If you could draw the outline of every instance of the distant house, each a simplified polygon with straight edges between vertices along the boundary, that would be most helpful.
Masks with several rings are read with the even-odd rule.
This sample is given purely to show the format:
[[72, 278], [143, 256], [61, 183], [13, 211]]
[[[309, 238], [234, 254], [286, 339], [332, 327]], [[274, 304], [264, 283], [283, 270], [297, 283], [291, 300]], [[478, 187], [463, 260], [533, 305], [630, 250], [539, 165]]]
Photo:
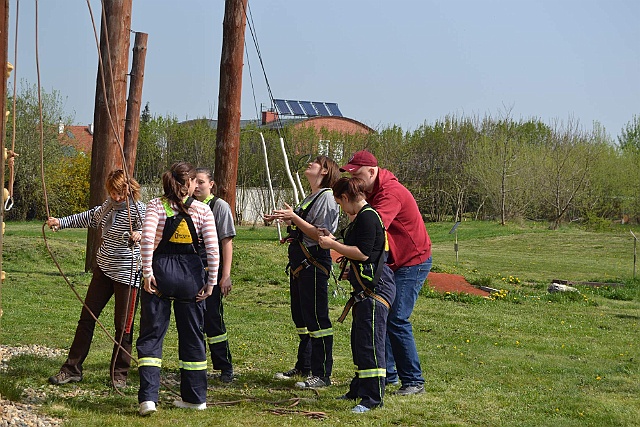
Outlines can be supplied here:
[[68, 155], [74, 155], [78, 153], [83, 153], [87, 155], [91, 154], [93, 138], [93, 124], [86, 125], [65, 125], [61, 122], [58, 126], [58, 135], [64, 151]]
[[[263, 109], [261, 113], [261, 120], [241, 120], [240, 125], [242, 129], [252, 124], [259, 129], [276, 129], [280, 127], [291, 127], [295, 129], [314, 128], [318, 137], [318, 154], [330, 155], [339, 163], [342, 155], [342, 143], [338, 141], [330, 141], [322, 139], [321, 131], [334, 132], [345, 134], [370, 134], [376, 132], [372, 128], [356, 120], [344, 116], [336, 103], [324, 102], [274, 99], [274, 108]], [[211, 128], [217, 129], [217, 120], [209, 120]]]

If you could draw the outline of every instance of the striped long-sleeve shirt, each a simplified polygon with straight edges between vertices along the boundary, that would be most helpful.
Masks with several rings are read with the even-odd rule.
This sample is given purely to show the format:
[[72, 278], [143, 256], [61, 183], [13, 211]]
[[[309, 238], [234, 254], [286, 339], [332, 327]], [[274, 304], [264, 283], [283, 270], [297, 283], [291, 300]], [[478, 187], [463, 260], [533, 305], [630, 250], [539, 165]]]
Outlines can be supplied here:
[[[136, 274], [140, 268], [140, 248], [135, 244], [132, 249], [128, 245], [128, 238], [131, 230], [140, 232], [145, 214], [145, 204], [139, 201], [134, 205], [132, 201], [129, 206], [130, 216], [126, 209], [114, 211], [115, 219], [111, 226], [103, 237], [102, 242], [96, 254], [96, 261], [98, 266], [106, 276], [115, 281], [130, 285], [139, 286], [139, 277], [136, 281]], [[97, 206], [87, 211], [65, 217], [59, 218], [60, 228], [97, 228], [102, 230], [109, 216], [108, 212], [103, 215], [103, 210], [110, 204], [108, 199], [101, 206]]]
[[[197, 234], [202, 238], [207, 252], [208, 278], [208, 285], [213, 286], [217, 285], [217, 274], [219, 263], [219, 253], [218, 240], [215, 222], [212, 212], [208, 205], [198, 201], [194, 200], [188, 210], [195, 227]], [[153, 274], [152, 267], [153, 253], [161, 240], [167, 216], [161, 197], [152, 200], [147, 204], [145, 217], [142, 231], [141, 250], [143, 271], [145, 276]], [[177, 209], [172, 205], [174, 214], [178, 213]]]

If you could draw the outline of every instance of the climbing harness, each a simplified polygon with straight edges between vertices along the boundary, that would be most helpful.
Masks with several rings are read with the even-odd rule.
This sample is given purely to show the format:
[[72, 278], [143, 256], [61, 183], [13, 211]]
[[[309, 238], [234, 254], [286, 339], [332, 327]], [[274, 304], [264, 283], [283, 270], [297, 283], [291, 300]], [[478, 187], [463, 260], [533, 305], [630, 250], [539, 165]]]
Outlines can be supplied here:
[[[357, 282], [360, 286], [359, 290], [354, 288], [351, 298], [347, 302], [337, 322], [342, 323], [353, 306], [366, 298], [372, 298], [379, 302], [390, 310], [390, 303], [381, 296], [375, 293], [372, 289], [375, 289], [381, 277], [383, 269], [387, 259], [389, 250], [387, 233], [383, 223], [378, 213], [372, 207], [368, 207], [362, 210], [375, 212], [383, 229], [385, 241], [384, 248], [377, 260], [377, 266], [373, 277], [365, 277], [369, 282], [369, 286], [365, 285], [363, 278], [362, 263], [351, 260], [343, 256], [340, 259], [341, 270], [340, 277], [343, 276], [348, 265], [350, 268], [350, 273], [355, 277]], [[347, 234], [357, 219], [357, 217], [346, 229]]]

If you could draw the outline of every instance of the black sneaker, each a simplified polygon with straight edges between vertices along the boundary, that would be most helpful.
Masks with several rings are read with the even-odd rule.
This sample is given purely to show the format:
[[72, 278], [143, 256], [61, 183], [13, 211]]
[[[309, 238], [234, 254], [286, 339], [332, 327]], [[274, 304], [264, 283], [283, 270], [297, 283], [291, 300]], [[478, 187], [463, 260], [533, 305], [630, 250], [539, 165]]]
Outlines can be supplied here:
[[230, 371], [224, 371], [220, 374], [219, 378], [222, 383], [230, 383], [233, 381], [234, 375], [232, 370], [228, 370]]
[[296, 382], [296, 387], [304, 389], [313, 389], [326, 387], [332, 385], [328, 377], [323, 378], [315, 376], [310, 376], [306, 381], [302, 382]]
[[49, 382], [54, 385], [60, 385], [65, 384], [71, 382], [80, 382], [82, 379], [82, 375], [73, 375], [61, 370], [56, 375], [49, 377]]
[[286, 380], [291, 379], [295, 377], [307, 377], [309, 376], [309, 372], [304, 372], [296, 368], [294, 368], [290, 370], [285, 372], [280, 372], [276, 373], [274, 377], [277, 379], [282, 380]]
[[401, 395], [403, 396], [416, 394], [423, 393], [425, 390], [424, 385], [420, 384], [416, 384], [418, 385], [404, 385], [394, 392], [395, 395]]
[[336, 396], [336, 400], [357, 400], [357, 397], [351, 397], [348, 393], [337, 397]]

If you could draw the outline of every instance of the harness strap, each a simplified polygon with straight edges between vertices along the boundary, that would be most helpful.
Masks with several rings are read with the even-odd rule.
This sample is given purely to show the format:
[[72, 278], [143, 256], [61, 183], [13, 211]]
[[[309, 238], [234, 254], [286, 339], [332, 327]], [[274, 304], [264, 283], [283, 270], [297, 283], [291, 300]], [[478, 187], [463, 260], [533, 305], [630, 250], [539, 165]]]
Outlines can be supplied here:
[[391, 308], [390, 304], [382, 297], [376, 294], [367, 288], [365, 290], [360, 292], [357, 296], [352, 296], [347, 302], [340, 316], [337, 321], [341, 323], [343, 322], [351, 309], [356, 303], [362, 301], [365, 297], [369, 297], [374, 299], [382, 304], [389, 309]]
[[[170, 238], [176, 231], [183, 218], [186, 222], [191, 235], [192, 243], [196, 252], [199, 253], [199, 242], [193, 221], [189, 215], [179, 211], [170, 225], [166, 234], [163, 231], [163, 237], [154, 251], [160, 253], [163, 248], [168, 244]], [[167, 213], [167, 219], [174, 216], [173, 212], [168, 204], [163, 203], [165, 210]], [[185, 208], [188, 210], [192, 203], [195, 199], [192, 197], [188, 197], [184, 204]], [[165, 236], [169, 236], [169, 238], [165, 238]]]
[[306, 258], [298, 267], [291, 272], [292, 275], [297, 278], [301, 270], [308, 268], [311, 264], [320, 270], [328, 276], [329, 276], [329, 272], [326, 267], [319, 263], [311, 254], [307, 248], [302, 241], [298, 241]]

